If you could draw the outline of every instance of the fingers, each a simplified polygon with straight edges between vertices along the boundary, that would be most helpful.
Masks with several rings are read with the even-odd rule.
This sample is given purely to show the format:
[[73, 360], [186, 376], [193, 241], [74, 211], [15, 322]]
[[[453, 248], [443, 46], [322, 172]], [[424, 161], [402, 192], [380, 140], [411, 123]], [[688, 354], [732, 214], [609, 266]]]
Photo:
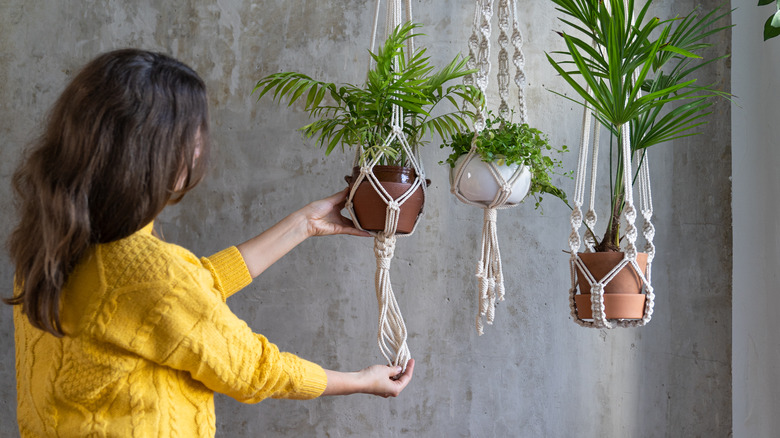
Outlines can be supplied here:
[[344, 227], [339, 234], [345, 234], [363, 237], [371, 236], [369, 232], [355, 228], [350, 220]]
[[414, 359], [410, 359], [407, 364], [406, 370], [404, 373], [396, 375], [393, 379], [398, 383], [402, 385], [402, 389], [408, 384], [411, 379], [413, 375], [414, 367], [415, 362]]
[[370, 236], [370, 233], [366, 231], [358, 229], [350, 218], [341, 214], [341, 210], [344, 209], [349, 191], [348, 188], [329, 196], [328, 200], [333, 202], [333, 208], [330, 212], [341, 227], [338, 229], [337, 234], [345, 234], [364, 237]]
[[404, 389], [412, 379], [414, 368], [414, 359], [410, 359], [407, 365], [406, 371], [400, 374], [400, 367], [388, 367], [388, 376], [390, 380], [388, 388], [383, 393], [379, 395], [385, 398], [392, 397], [397, 397]]
[[338, 192], [326, 198], [324, 198], [333, 205], [339, 210], [344, 207], [349, 192], [348, 188]]

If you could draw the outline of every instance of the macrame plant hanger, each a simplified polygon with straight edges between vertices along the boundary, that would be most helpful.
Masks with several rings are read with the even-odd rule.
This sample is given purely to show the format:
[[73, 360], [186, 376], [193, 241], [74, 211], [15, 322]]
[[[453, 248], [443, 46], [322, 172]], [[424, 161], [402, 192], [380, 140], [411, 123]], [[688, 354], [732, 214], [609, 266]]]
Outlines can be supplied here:
[[[391, 122], [391, 134], [383, 141], [385, 147], [395, 142], [401, 145], [408, 160], [408, 165], [415, 170], [416, 176], [410, 188], [397, 198], [393, 198], [383, 187], [372, 170], [380, 161], [384, 154], [378, 153], [369, 161], [365, 160], [365, 149], [363, 145], [357, 147], [353, 166], [359, 168], [360, 172], [353, 184], [345, 206], [356, 226], [363, 229], [358, 220], [352, 201], [361, 182], [368, 181], [373, 188], [386, 204], [386, 219], [383, 231], [371, 232], [374, 238], [374, 248], [377, 264], [375, 279], [377, 300], [379, 309], [378, 334], [378, 344], [389, 365], [401, 366], [404, 371], [411, 356], [407, 343], [407, 330], [390, 281], [390, 268], [398, 236], [412, 235], [422, 214], [418, 215], [411, 233], [396, 236], [400, 208], [414, 193], [418, 188], [422, 188], [424, 197], [426, 192], [425, 175], [421, 160], [409, 144], [403, 131], [404, 118], [402, 107], [393, 104]], [[386, 35], [402, 23], [402, 2], [398, 0], [388, 0], [387, 7], [385, 31]], [[371, 50], [373, 53], [377, 34], [381, 0], [377, 0], [371, 44]], [[411, 0], [406, 0], [406, 8], [405, 21], [410, 22], [412, 18], [411, 9]], [[414, 50], [412, 38], [407, 45], [410, 60]], [[398, 63], [397, 57], [394, 63], [397, 71]], [[369, 59], [369, 67], [373, 60]]]
[[[474, 127], [475, 132], [470, 151], [451, 179], [451, 192], [462, 202], [484, 209], [484, 217], [480, 258], [477, 265], [476, 275], [478, 279], [478, 311], [476, 319], [476, 328], [479, 335], [484, 333], [483, 320], [490, 325], [494, 322], [496, 302], [504, 300], [505, 290], [496, 224], [497, 210], [517, 206], [507, 202], [512, 194], [512, 185], [522, 177], [530, 179], [529, 171], [526, 166], [518, 166], [509, 178], [505, 179], [494, 163], [487, 163], [492, 174], [499, 188], [492, 202], [475, 202], [468, 199], [459, 190], [460, 183], [464, 175], [464, 170], [470, 161], [481, 159], [476, 150], [476, 142], [485, 125], [487, 114], [487, 98], [486, 103], [477, 109]], [[497, 80], [500, 103], [498, 111], [501, 117], [508, 121], [510, 111], [508, 103], [510, 82], [509, 63], [509, 49], [510, 41], [514, 50], [512, 60], [515, 67], [514, 81], [517, 87], [518, 108], [517, 115], [520, 123], [527, 123], [527, 117], [524, 90], [526, 80], [524, 70], [524, 56], [521, 50], [523, 39], [518, 27], [516, 5], [508, 0], [498, 0], [499, 47]], [[466, 76], [463, 82], [467, 85], [475, 85], [486, 95], [491, 67], [490, 56], [493, 8], [493, 0], [477, 0], [473, 24], [473, 32], [468, 42], [470, 56], [468, 65], [470, 69], [478, 69], [475, 74]], [[509, 35], [511, 25], [511, 40]]]
[[[596, 227], [597, 217], [594, 208], [598, 162], [600, 125], [595, 121], [594, 110], [586, 104], [583, 111], [582, 133], [576, 173], [574, 204], [570, 219], [571, 229], [569, 240], [571, 277], [572, 285], [569, 292], [571, 314], [575, 322], [581, 326], [595, 328], [636, 327], [646, 325], [652, 317], [654, 304], [654, 295], [651, 283], [651, 269], [655, 251], [653, 241], [655, 230], [651, 220], [653, 212], [649, 173], [649, 161], [647, 150], [635, 157], [631, 150], [630, 135], [630, 123], [625, 123], [620, 130], [621, 135], [620, 144], [624, 158], [623, 175], [625, 196], [623, 214], [626, 225], [625, 237], [627, 242], [623, 259], [602, 278], [596, 278], [589, 270], [578, 254], [582, 243], [580, 232], [583, 222], [582, 210], [588, 167], [588, 158], [590, 143], [590, 131], [593, 130], [593, 149], [590, 169], [591, 173], [589, 207], [585, 215], [584, 222], [591, 231]], [[604, 296], [605, 286], [624, 268], [633, 269], [642, 283], [642, 293], [646, 294], [643, 318], [634, 320], [622, 319], [607, 319], [605, 311]], [[643, 234], [647, 256], [646, 276], [637, 262], [637, 249], [636, 245], [637, 229], [635, 225], [636, 213], [633, 197], [633, 163], [635, 159], [638, 170], [638, 185], [640, 197], [640, 208], [643, 219]], [[575, 298], [579, 275], [583, 275], [590, 286], [592, 321], [585, 320], [579, 317], [576, 309]], [[586, 251], [593, 252], [595, 244], [594, 237], [589, 231], [585, 238]]]

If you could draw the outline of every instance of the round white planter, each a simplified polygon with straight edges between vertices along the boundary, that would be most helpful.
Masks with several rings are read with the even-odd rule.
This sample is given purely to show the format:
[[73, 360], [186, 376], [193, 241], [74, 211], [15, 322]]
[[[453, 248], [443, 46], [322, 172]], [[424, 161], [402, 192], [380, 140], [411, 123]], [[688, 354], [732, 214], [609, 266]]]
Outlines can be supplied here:
[[[459, 184], [456, 190], [470, 201], [486, 204], [490, 204], [495, 198], [500, 186], [490, 169], [489, 164], [482, 161], [477, 155], [469, 161], [465, 168]], [[505, 204], [512, 205], [520, 203], [529, 191], [531, 180], [531, 173], [528, 167], [523, 165], [519, 176], [511, 188], [511, 194]], [[520, 164], [502, 165], [495, 164], [497, 169], [505, 181], [509, 180]], [[462, 155], [456, 162], [455, 168], [451, 168], [450, 180], [454, 181], [459, 168], [464, 165], [467, 155]]]

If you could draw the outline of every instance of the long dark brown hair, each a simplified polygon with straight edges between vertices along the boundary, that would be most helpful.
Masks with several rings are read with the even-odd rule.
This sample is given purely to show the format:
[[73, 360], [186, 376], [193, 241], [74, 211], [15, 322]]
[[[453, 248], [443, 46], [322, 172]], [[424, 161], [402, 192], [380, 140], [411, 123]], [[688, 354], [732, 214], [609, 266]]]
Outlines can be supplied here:
[[209, 150], [207, 93], [204, 82], [191, 68], [166, 55], [133, 49], [124, 49], [103, 54], [87, 64], [66, 88], [51, 110], [43, 134], [27, 151], [13, 177], [13, 186], [19, 222], [9, 238], [8, 247], [15, 269], [15, 296], [2, 300], [7, 304], [20, 305], [33, 326], [59, 336], [63, 335], [59, 312], [61, 291], [70, 274], [87, 249], [93, 244], [110, 242], [129, 236], [153, 220], [167, 204], [176, 202], [201, 180], [205, 169]]

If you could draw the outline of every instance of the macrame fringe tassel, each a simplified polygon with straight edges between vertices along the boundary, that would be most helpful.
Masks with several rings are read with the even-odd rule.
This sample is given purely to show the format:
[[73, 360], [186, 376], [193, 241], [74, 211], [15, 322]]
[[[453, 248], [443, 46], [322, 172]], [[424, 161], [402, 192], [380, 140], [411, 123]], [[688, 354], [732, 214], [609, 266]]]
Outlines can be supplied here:
[[390, 280], [390, 267], [394, 252], [396, 240], [395, 235], [387, 235], [380, 233], [375, 236], [374, 243], [374, 250], [377, 262], [376, 281], [376, 291], [379, 310], [378, 344], [382, 353], [390, 366], [401, 366], [404, 372], [411, 355], [407, 343], [407, 330], [392, 288]]
[[476, 327], [479, 335], [483, 335], [483, 317], [490, 326], [494, 320], [496, 303], [504, 300], [504, 285], [501, 260], [496, 227], [497, 213], [495, 209], [484, 209], [484, 221], [482, 237], [482, 251], [480, 261], [478, 262], [476, 275], [479, 282], [479, 290], [478, 294], [479, 310], [476, 320]]

